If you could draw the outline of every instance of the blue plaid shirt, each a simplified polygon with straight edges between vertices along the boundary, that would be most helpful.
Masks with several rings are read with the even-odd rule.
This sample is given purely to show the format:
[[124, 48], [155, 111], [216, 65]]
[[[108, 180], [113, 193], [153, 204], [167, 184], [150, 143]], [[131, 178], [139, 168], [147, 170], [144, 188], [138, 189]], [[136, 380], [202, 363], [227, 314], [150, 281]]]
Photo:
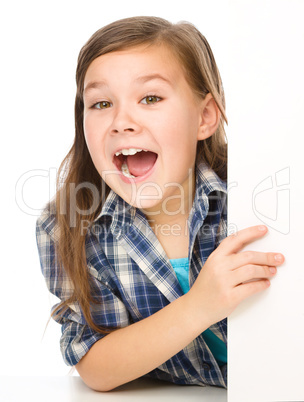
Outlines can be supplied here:
[[[150, 316], [181, 296], [183, 292], [168, 258], [143, 213], [138, 209], [131, 207], [114, 192], [110, 192], [99, 216], [94, 223], [86, 238], [86, 247], [87, 265], [101, 304], [92, 306], [93, 318], [97, 324], [103, 327], [124, 327]], [[195, 200], [188, 220], [190, 239], [189, 255], [190, 267], [189, 281], [191, 287], [210, 254], [226, 236], [227, 229], [226, 218], [226, 186], [210, 168], [201, 163], [197, 168]], [[226, 387], [227, 381], [225, 368], [220, 368], [202, 336], [198, 336], [186, 347], [170, 359], [147, 375], [180, 384], [212, 385]], [[59, 270], [56, 260], [54, 243], [58, 238], [55, 216], [46, 211], [37, 220], [37, 240], [42, 271], [49, 290], [61, 300], [66, 300], [72, 293], [72, 285], [67, 276]], [[92, 346], [97, 341], [105, 336], [92, 330], [85, 321], [78, 304], [69, 304], [69, 309], [55, 320], [62, 325], [61, 350], [66, 365], [76, 365]], [[227, 342], [227, 323], [225, 319], [209, 327], [222, 341]]]

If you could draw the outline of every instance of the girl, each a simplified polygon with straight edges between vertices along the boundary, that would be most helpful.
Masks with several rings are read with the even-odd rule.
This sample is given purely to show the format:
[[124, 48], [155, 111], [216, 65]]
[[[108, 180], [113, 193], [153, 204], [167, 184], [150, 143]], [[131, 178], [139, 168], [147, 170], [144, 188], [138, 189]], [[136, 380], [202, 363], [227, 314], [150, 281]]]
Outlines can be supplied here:
[[84, 46], [79, 55], [76, 78], [77, 86], [75, 109], [76, 131], [75, 142], [63, 163], [56, 200], [50, 204], [37, 222], [37, 239], [42, 268], [49, 290], [62, 301], [53, 308], [52, 317], [62, 325], [61, 349], [65, 363], [76, 367], [83, 380], [95, 390], [106, 391], [144, 375], [183, 384], [226, 386], [227, 343], [226, 318], [242, 300], [269, 287], [269, 280], [276, 272], [276, 266], [283, 262], [283, 256], [275, 253], [241, 252], [243, 246], [261, 237], [268, 231], [264, 226], [247, 228], [223, 240], [226, 236], [226, 145], [224, 129], [225, 105], [221, 79], [211, 50], [205, 38], [189, 23], [172, 24], [160, 18], [136, 17], [117, 21], [97, 31]]

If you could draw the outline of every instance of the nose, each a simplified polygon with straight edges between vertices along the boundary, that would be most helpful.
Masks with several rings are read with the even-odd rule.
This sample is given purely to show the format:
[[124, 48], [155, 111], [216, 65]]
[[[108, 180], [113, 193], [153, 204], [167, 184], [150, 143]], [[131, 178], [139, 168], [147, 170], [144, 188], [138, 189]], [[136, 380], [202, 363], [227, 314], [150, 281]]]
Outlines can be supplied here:
[[140, 125], [139, 125], [134, 117], [136, 112], [132, 111], [129, 107], [119, 107], [116, 111], [115, 115], [114, 115], [111, 127], [111, 133], [115, 134], [122, 133], [136, 133], [140, 131]]

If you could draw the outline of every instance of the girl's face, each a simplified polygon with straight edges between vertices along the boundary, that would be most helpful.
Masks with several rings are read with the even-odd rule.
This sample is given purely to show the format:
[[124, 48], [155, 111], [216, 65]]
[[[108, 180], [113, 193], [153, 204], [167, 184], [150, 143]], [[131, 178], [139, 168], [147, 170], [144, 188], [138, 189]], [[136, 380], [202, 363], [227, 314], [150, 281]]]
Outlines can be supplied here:
[[195, 164], [197, 141], [203, 138], [203, 116], [204, 102], [197, 99], [186, 80], [182, 68], [170, 50], [164, 46], [142, 46], [103, 55], [95, 59], [90, 65], [86, 73], [84, 85], [84, 129], [87, 145], [95, 167], [108, 185], [127, 202], [148, 212], [158, 209], [162, 205], [169, 205], [172, 200], [185, 198], [193, 194], [193, 169]]

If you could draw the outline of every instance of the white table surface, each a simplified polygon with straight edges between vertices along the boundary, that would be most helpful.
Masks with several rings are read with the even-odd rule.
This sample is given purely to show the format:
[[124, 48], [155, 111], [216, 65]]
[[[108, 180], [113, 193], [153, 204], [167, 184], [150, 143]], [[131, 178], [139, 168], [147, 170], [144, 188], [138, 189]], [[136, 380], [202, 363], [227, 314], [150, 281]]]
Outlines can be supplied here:
[[159, 402], [166, 401], [179, 401], [183, 402], [187, 401], [214, 402], [226, 402], [227, 398], [227, 393], [224, 389], [213, 387], [187, 386], [180, 386], [160, 381], [149, 379], [139, 379], [109, 392], [102, 393], [91, 390], [83, 383], [80, 377], [73, 376], [53, 377], [18, 377], [0, 376], [0, 402], [7, 402], [84, 402], [109, 401], [114, 402], [119, 401], [145, 401], [143, 402], [155, 401]]

